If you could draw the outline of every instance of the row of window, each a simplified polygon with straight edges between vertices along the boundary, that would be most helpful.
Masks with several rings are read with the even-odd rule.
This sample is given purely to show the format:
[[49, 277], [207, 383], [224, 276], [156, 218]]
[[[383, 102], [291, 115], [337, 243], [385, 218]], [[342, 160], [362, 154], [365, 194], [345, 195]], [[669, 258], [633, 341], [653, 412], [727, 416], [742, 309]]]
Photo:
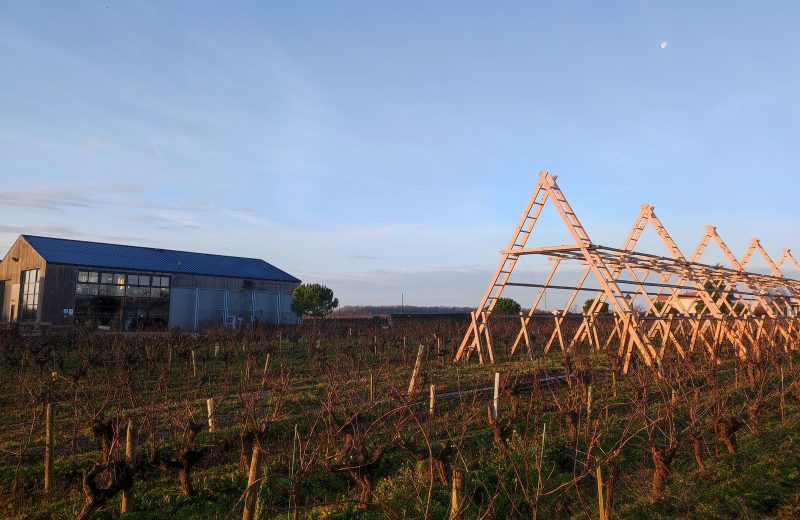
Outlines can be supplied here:
[[87, 284], [79, 283], [76, 287], [76, 295], [83, 296], [115, 296], [119, 297], [126, 296], [131, 297], [154, 298], [168, 298], [170, 293], [170, 288], [160, 287], [132, 286]]
[[136, 274], [112, 273], [102, 273], [90, 271], [78, 271], [78, 283], [114, 285], [130, 285], [139, 286], [170, 287], [170, 276], [165, 276], [144, 275]]

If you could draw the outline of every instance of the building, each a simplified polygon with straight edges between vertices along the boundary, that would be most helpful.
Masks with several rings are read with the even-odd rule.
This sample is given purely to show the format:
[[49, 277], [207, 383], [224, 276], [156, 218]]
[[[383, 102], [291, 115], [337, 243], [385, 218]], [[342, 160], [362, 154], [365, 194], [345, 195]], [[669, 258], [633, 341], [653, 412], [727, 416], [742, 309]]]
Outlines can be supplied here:
[[[673, 309], [682, 315], [695, 315], [697, 312], [696, 308], [699, 301], [699, 296], [697, 292], [691, 291], [685, 291], [678, 294], [676, 299], [672, 304]], [[656, 302], [663, 302], [668, 303], [673, 300], [673, 296], [666, 294], [660, 294], [655, 299]]]
[[257, 322], [274, 323], [296, 323], [297, 319], [291, 310], [291, 293], [300, 280], [262, 260], [227, 256], [26, 235], [21, 234], [0, 263], [0, 294], [2, 298], [2, 322], [49, 324], [53, 326], [83, 325], [115, 330], [174, 327], [193, 330], [213, 325], [246, 326]]

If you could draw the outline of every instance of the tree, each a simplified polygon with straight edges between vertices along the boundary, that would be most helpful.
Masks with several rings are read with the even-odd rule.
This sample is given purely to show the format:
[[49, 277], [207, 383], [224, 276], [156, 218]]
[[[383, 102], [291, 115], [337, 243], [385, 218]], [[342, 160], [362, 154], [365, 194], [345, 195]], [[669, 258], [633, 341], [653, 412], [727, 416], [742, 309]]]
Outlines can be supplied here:
[[[609, 314], [609, 305], [606, 301], [600, 305], [599, 310], [595, 310], [600, 314]], [[584, 302], [583, 308], [583, 312], [589, 312], [589, 310], [592, 306], [594, 302], [594, 299], [589, 299]]]
[[[726, 280], [720, 280], [716, 282], [708, 279], [703, 286], [704, 290], [708, 292], [712, 300], [719, 308], [722, 314], [726, 315], [731, 314], [738, 316], [745, 310], [744, 305], [740, 302], [735, 302], [736, 298], [734, 294], [737, 292], [736, 287], [728, 284]], [[704, 301], [698, 300], [695, 305], [695, 310], [698, 315], [707, 315], [711, 313], [707, 308]], [[716, 264], [716, 267], [721, 267], [721, 264]]]
[[493, 309], [493, 314], [502, 315], [515, 315], [519, 313], [521, 309], [520, 304], [514, 300], [510, 298], [501, 297], [497, 300]]
[[291, 309], [298, 316], [308, 316], [317, 318], [321, 318], [332, 312], [339, 304], [338, 300], [331, 289], [321, 284], [301, 284], [293, 291]]

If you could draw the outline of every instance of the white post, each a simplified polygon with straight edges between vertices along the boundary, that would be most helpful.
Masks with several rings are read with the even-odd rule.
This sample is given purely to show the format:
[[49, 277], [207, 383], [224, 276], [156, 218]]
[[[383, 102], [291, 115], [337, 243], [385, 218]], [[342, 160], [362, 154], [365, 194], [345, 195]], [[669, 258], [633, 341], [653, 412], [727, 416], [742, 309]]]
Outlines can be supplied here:
[[199, 300], [199, 288], [195, 288], [195, 297], [194, 320], [193, 329], [195, 332], [198, 328], [198, 322]]
[[[133, 418], [130, 418], [128, 422], [126, 440], [125, 459], [129, 464], [133, 464], [136, 456], [136, 440], [135, 427]], [[133, 494], [132, 489], [124, 490], [122, 494], [120, 512], [123, 514], [128, 513], [131, 508], [132, 510]]]
[[374, 402], [374, 387], [373, 374], [370, 370], [370, 375], [369, 396], [369, 400], [370, 402]]
[[429, 401], [429, 416], [433, 416], [434, 414], [435, 398], [435, 384], [430, 384]]
[[410, 381], [407, 393], [409, 397], [413, 394], [416, 384], [416, 380], [421, 363], [424, 350], [424, 345], [420, 343], [414, 367]]
[[215, 432], [214, 411], [214, 398], [210, 396], [207, 400], [208, 426], [209, 432]]
[[[226, 323], [228, 318], [229, 308], [228, 295], [229, 297], [229, 292], [226, 288], [224, 291], [224, 295], [223, 302], [224, 300], [223, 321], [223, 328]], [[236, 324], [234, 320], [233, 325], [234, 332], [236, 328]]]
[[253, 443], [253, 448], [249, 470], [247, 487], [245, 491], [244, 506], [242, 520], [253, 520], [255, 517], [255, 513], [257, 502], [258, 491], [256, 487], [259, 476], [260, 456], [260, 447], [257, 441]]
[[250, 322], [251, 328], [255, 324], [255, 320], [256, 298], [256, 293], [255, 291], [251, 291], [251, 315]]
[[494, 390], [492, 410], [493, 416], [496, 421], [498, 417], [499, 395], [499, 387], [500, 375], [498, 371], [494, 375]]
[[268, 369], [270, 357], [269, 351], [266, 355], [265, 361], [262, 373], [262, 385], [263, 387], [266, 383], [267, 379]]

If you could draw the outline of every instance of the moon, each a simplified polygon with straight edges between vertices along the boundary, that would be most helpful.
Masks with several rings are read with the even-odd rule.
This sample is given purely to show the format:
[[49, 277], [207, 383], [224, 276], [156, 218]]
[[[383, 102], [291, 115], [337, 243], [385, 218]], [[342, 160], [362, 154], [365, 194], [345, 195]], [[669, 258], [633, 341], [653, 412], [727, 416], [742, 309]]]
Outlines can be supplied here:
[[660, 43], [660, 47], [663, 49], [666, 49], [668, 47], [668, 43], [667, 41], [663, 41]]

